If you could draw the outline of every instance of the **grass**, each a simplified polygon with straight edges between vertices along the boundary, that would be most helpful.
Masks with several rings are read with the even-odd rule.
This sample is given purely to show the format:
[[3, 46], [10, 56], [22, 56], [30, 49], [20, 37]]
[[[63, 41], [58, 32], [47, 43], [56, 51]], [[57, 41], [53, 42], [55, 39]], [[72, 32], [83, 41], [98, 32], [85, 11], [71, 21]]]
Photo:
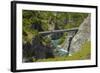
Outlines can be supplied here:
[[61, 61], [74, 60], [81, 60], [90, 59], [91, 51], [91, 42], [90, 41], [86, 41], [81, 47], [81, 48], [82, 49], [77, 52], [72, 54], [72, 56], [68, 56], [58, 57], [46, 59], [40, 59], [36, 61], [38, 62], [42, 62], [55, 61]]

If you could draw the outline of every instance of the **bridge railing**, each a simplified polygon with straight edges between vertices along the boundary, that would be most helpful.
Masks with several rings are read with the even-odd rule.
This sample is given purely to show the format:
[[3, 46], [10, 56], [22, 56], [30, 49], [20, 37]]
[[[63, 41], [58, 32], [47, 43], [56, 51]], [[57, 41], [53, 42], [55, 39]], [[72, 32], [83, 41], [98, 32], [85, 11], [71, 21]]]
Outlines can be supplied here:
[[65, 29], [57, 30], [47, 31], [39, 32], [39, 34], [47, 34], [54, 33], [67, 32], [74, 31], [78, 31], [78, 28], [73, 28], [69, 29]]

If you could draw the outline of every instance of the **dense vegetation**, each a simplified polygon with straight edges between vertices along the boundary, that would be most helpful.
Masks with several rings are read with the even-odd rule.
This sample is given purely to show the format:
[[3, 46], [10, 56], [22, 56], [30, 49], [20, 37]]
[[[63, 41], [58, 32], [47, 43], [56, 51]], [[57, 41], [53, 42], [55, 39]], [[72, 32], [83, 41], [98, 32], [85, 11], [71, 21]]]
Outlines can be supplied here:
[[[61, 33], [59, 36], [55, 34], [52, 36], [52, 39], [51, 37], [47, 36], [40, 35], [39, 32], [46, 31], [59, 30], [64, 29], [68, 29], [73, 28], [81, 26], [80, 25], [88, 15], [88, 13], [84, 13], [68, 12], [59, 12], [43, 11], [38, 11], [28, 10], [24, 10], [22, 11], [23, 23], [22, 21], [23, 25], [23, 45], [27, 44], [28, 42], [28, 46], [26, 47], [34, 49], [34, 47], [33, 45], [38, 45], [36, 46], [35, 47], [40, 48], [38, 47], [37, 46], [41, 46], [41, 42], [42, 44], [41, 50], [42, 49], [43, 49], [44, 46], [48, 47], [51, 44], [53, 36], [55, 38], [56, 35], [57, 40], [59, 37], [58, 44], [59, 45], [61, 45], [64, 41], [67, 38], [65, 38], [67, 35], [67, 33]], [[28, 58], [33, 56], [34, 54], [31, 50], [31, 52], [27, 50], [27, 52], [24, 52], [23, 55], [24, 57], [28, 57]], [[54, 60], [63, 58], [66, 59], [70, 59], [70, 57], [66, 58], [64, 57], [60, 57], [62, 58], [55, 58]], [[50, 48], [54, 48], [57, 46], [52, 46], [54, 47], [50, 47]], [[30, 47], [31, 44], [33, 47]], [[75, 58], [72, 55], [73, 59]], [[78, 59], [80, 58], [76, 58], [74, 59]], [[49, 59], [47, 60], [51, 60], [53, 59]], [[42, 60], [37, 60], [40, 61]], [[75, 55], [77, 55], [76, 53]]]
[[[81, 60], [90, 59], [91, 52], [90, 54], [91, 48], [90, 50], [91, 46], [91, 45], [89, 41], [87, 41], [82, 45], [81, 49], [83, 49], [73, 54], [71, 55], [73, 56], [66, 56], [53, 58], [46, 59], [42, 59], [38, 60], [38, 62], [42, 62], [45, 61], [43, 62], [50, 61], [59, 61], [72, 60]], [[33, 59], [33, 61], [34, 61], [34, 60]]]
[[[57, 12], [43, 11], [37, 11], [27, 10], [23, 10], [23, 42], [31, 42], [32, 37], [34, 37], [39, 34], [37, 33], [40, 31], [54, 30], [61, 29], [66, 29], [75, 27], [79, 27], [79, 26], [82, 22], [84, 19], [85, 18], [86, 18], [88, 14], [86, 13], [77, 13], [73, 12], [75, 13], [69, 12]], [[27, 38], [26, 36], [27, 34]]]

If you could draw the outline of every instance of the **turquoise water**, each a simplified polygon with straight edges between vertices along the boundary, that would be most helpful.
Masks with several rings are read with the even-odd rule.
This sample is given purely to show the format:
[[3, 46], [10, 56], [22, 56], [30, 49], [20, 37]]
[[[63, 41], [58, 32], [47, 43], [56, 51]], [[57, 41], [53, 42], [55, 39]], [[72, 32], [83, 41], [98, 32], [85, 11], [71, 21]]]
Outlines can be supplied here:
[[55, 48], [54, 54], [56, 55], [54, 56], [64, 56], [68, 54], [68, 51], [61, 47], [58, 47], [58, 44], [59, 40], [52, 40], [52, 43]]
[[59, 40], [52, 40], [52, 43], [55, 48], [57, 48]]

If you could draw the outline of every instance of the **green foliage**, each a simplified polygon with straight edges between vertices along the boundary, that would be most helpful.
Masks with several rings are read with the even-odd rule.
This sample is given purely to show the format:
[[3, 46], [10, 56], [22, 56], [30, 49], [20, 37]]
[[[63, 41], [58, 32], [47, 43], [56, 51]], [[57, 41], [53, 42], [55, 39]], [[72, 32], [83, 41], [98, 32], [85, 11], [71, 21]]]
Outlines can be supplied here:
[[68, 33], [64, 33], [60, 39], [59, 40], [58, 45], [60, 45], [65, 41], [67, 34]]
[[[23, 33], [23, 38], [24, 38], [23, 40], [27, 42], [29, 42], [32, 38], [33, 37], [39, 34], [36, 34], [39, 32], [38, 29], [29, 28], [33, 25], [36, 25], [40, 27], [39, 30], [41, 27], [42, 31], [49, 31], [51, 27], [53, 29], [51, 30], [59, 29], [57, 30], [62, 29], [67, 29], [76, 27], [80, 27], [79, 26], [82, 22], [84, 19], [85, 18], [88, 16], [88, 13], [77, 13], [73, 12], [75, 13], [71, 12], [58, 12], [44, 11], [37, 11], [27, 10], [23, 10], [22, 14], [23, 12], [23, 32], [24, 32], [28, 35], [26, 36], [25, 37]], [[60, 42], [61, 44], [64, 39], [63, 36]]]
[[48, 31], [49, 26], [47, 21], [43, 21], [43, 19], [41, 25], [43, 26], [41, 26], [44, 31]]
[[26, 33], [26, 35], [23, 34], [23, 43], [29, 42], [32, 43], [32, 38], [34, 38], [37, 34], [38, 36], [38, 32], [35, 30], [28, 30], [28, 28], [26, 32], [26, 30], [23, 30], [24, 33]]
[[85, 41], [87, 42], [83, 42], [85, 43], [83, 44], [78, 52], [72, 54], [72, 56], [68, 56], [58, 57], [46, 59], [40, 59], [36, 62], [42, 62], [55, 61], [61, 61], [74, 60], [81, 60], [90, 59], [91, 51], [91, 42], [89, 41]]
[[42, 39], [42, 43], [43, 45], [47, 45], [51, 43], [51, 38], [49, 37], [43, 37]]

